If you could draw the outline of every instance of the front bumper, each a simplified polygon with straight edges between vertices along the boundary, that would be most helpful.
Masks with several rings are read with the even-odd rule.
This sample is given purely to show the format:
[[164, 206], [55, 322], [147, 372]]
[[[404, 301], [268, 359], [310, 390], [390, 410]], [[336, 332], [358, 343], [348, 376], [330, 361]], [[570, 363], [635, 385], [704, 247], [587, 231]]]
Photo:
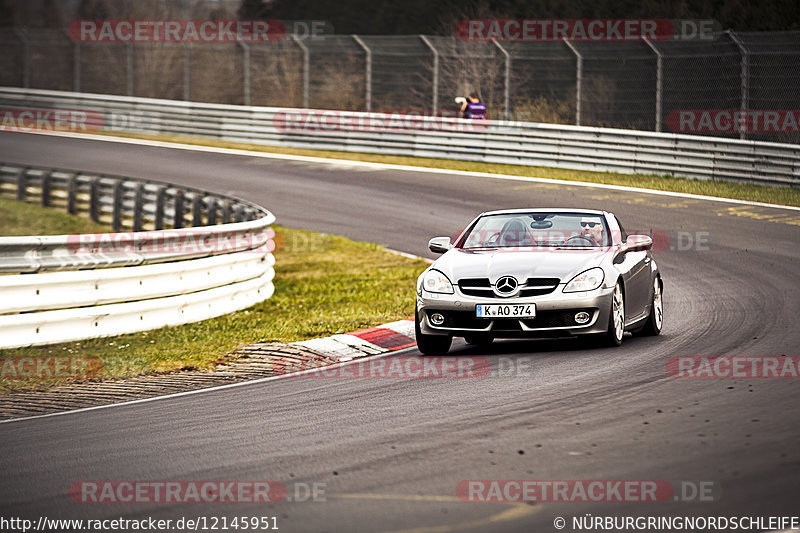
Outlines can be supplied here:
[[[569, 293], [562, 292], [564, 285], [560, 284], [553, 293], [544, 295], [521, 298], [483, 298], [464, 295], [456, 288], [456, 294], [440, 294], [423, 291], [417, 295], [416, 307], [420, 322], [420, 329], [423, 334], [460, 336], [482, 334], [500, 338], [568, 337], [577, 335], [603, 333], [607, 330], [614, 288], [601, 287], [592, 291]], [[475, 306], [479, 304], [532, 304], [536, 305], [536, 319], [494, 318], [476, 318]], [[573, 317], [580, 311], [587, 311], [591, 318], [586, 324], [577, 324]], [[432, 324], [429, 318], [433, 312], [443, 314], [445, 322], [438, 326]]]

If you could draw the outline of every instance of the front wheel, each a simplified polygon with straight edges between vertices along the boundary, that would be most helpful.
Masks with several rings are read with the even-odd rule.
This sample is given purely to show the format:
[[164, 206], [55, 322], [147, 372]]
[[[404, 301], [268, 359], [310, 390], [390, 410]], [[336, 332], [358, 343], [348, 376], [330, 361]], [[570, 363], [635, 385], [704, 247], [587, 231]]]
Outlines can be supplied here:
[[656, 278], [653, 283], [653, 294], [651, 306], [651, 311], [645, 324], [637, 334], [644, 336], [655, 336], [660, 334], [663, 326], [663, 298], [660, 280]]
[[615, 287], [612, 297], [611, 308], [609, 319], [608, 328], [605, 334], [602, 334], [602, 342], [605, 346], [614, 347], [621, 345], [624, 332], [625, 320], [625, 315], [624, 296], [621, 284], [618, 282]]
[[417, 311], [415, 313], [415, 333], [418, 350], [424, 355], [441, 355], [445, 354], [449, 351], [452, 341], [451, 335], [431, 335], [423, 334], [420, 329], [420, 319]]

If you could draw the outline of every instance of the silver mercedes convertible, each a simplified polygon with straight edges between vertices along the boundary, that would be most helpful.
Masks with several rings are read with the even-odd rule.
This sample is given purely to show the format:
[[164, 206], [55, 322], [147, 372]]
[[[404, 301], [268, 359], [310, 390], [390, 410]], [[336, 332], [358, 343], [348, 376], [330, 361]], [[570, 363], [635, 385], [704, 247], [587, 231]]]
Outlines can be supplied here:
[[430, 239], [429, 248], [433, 253], [444, 253], [418, 278], [415, 316], [417, 344], [422, 354], [441, 354], [449, 351], [453, 336], [463, 337], [470, 344], [487, 344], [498, 338], [530, 338], [595, 336], [603, 346], [619, 346], [626, 331], [643, 335], [659, 335], [663, 323], [662, 282], [660, 273], [651, 253], [653, 241], [649, 235], [628, 235], [613, 213], [598, 210], [537, 208], [486, 212], [474, 219], [453, 243], [448, 236]]

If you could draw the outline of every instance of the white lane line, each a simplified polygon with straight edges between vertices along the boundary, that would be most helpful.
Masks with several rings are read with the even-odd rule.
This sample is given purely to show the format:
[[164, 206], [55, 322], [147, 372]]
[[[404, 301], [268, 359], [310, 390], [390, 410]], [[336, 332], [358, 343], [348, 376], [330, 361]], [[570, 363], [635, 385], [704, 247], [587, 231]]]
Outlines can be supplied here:
[[242, 156], [308, 162], [332, 165], [347, 165], [373, 169], [391, 170], [458, 175], [524, 182], [557, 184], [613, 190], [726, 203], [788, 210], [793, 211], [800, 211], [800, 207], [710, 196], [617, 185], [603, 184], [558, 179], [508, 175], [484, 172], [452, 170], [433, 167], [367, 162], [331, 158], [263, 152], [159, 141], [67, 132], [43, 131], [31, 131], [22, 133], [67, 137], [145, 146]]
[[103, 409], [139, 404], [209, 392], [278, 380], [295, 378], [308, 373], [317, 372], [323, 367], [326, 371], [353, 364], [357, 364], [367, 359], [377, 359], [396, 355], [402, 352], [416, 348], [416, 346], [410, 347], [369, 356], [360, 357], [349, 361], [304, 370], [287, 374], [272, 376], [228, 384], [187, 391], [111, 404], [81, 408], [73, 410], [23, 417], [5, 420], [0, 420], [0, 424], [5, 424], [29, 420], [47, 418]]

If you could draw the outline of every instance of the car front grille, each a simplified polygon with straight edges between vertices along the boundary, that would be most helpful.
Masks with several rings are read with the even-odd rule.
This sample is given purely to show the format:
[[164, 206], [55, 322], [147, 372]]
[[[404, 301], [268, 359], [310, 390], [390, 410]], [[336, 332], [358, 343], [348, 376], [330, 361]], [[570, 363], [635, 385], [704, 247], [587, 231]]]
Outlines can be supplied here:
[[[528, 297], [548, 294], [554, 291], [560, 282], [560, 278], [528, 278], [522, 285], [516, 297]], [[488, 298], [499, 298], [494, 292], [488, 278], [466, 278], [458, 282], [459, 289], [464, 295]]]

